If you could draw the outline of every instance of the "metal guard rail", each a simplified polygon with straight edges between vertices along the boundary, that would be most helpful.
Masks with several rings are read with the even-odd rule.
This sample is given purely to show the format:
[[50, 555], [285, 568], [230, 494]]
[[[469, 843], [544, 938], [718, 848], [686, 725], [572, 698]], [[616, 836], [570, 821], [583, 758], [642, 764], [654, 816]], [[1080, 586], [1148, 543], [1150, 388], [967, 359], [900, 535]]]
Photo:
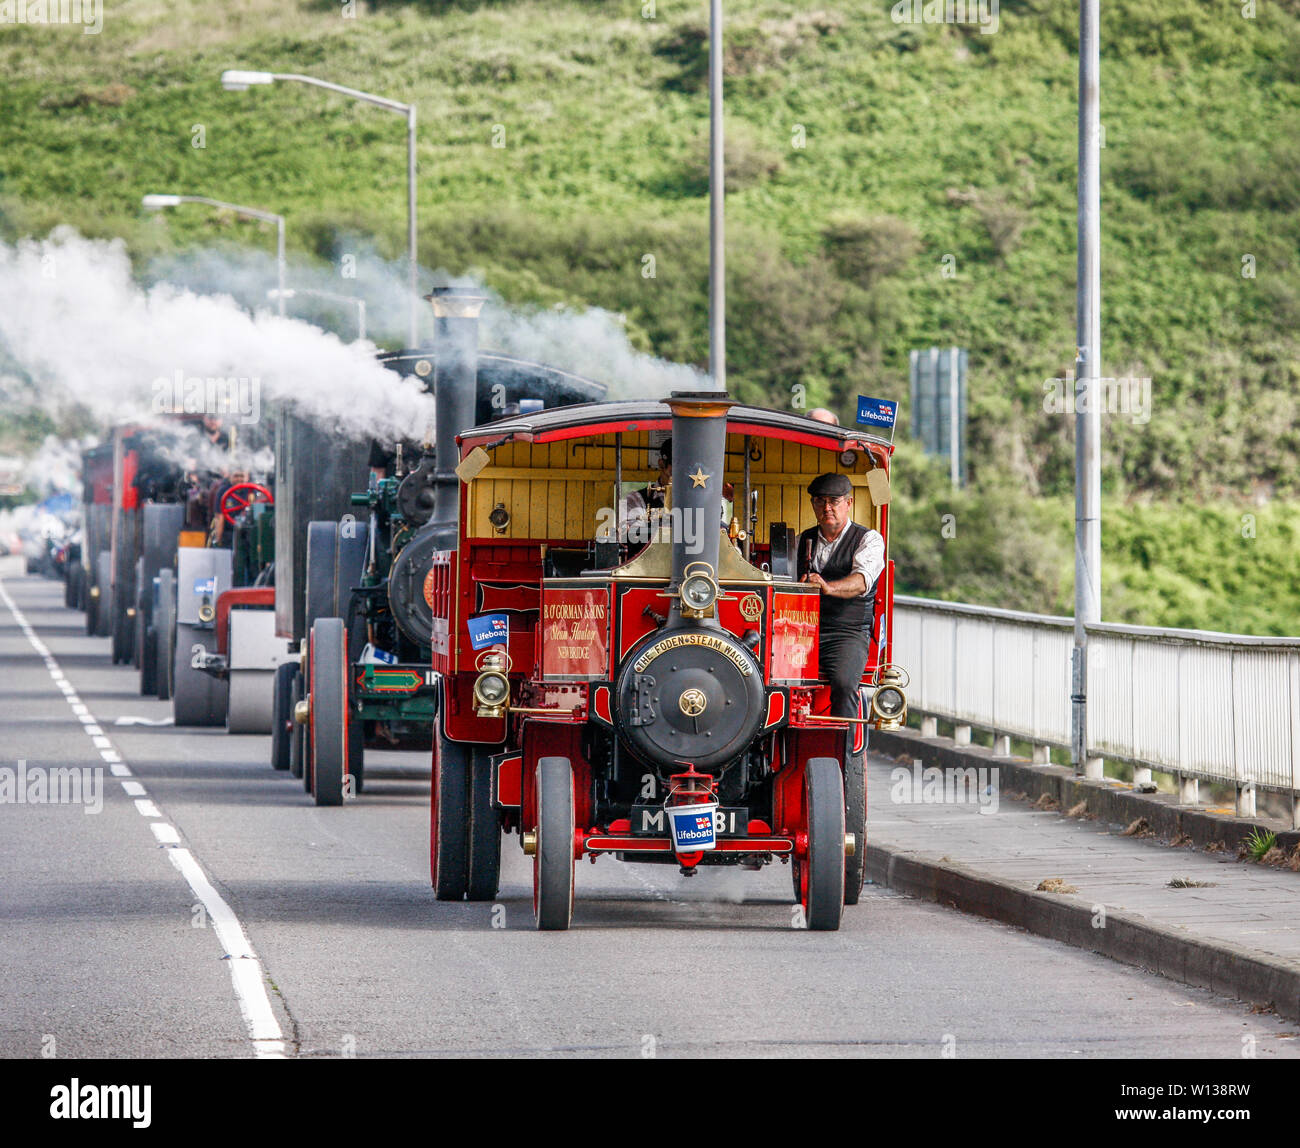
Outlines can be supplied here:
[[[1300, 638], [1274, 638], [1102, 623], [1088, 625], [1088, 753], [1167, 772], [1180, 777], [1289, 794], [1300, 811]], [[893, 660], [910, 674], [909, 707], [915, 712], [1046, 746], [1070, 747], [1070, 670], [1073, 619], [897, 595], [894, 606]]]

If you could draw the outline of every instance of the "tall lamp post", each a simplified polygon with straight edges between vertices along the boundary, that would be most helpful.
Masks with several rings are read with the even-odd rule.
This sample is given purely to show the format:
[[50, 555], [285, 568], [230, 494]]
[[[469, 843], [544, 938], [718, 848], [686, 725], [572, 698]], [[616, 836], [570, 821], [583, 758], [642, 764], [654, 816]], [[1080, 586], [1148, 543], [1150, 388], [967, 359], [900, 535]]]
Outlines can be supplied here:
[[710, 254], [709, 287], [709, 368], [718, 389], [726, 390], [725, 311], [725, 263], [724, 208], [725, 203], [723, 114], [722, 0], [711, 0], [710, 13], [709, 85], [710, 99]]
[[416, 174], [416, 108], [414, 104], [403, 103], [305, 75], [237, 70], [225, 70], [221, 77], [222, 86], [229, 91], [244, 91], [255, 85], [269, 85], [279, 81], [298, 82], [322, 88], [405, 115], [407, 120], [408, 140], [408, 282], [409, 288], [408, 347], [418, 346], [420, 306], [417, 272]]
[[[275, 223], [277, 227], [277, 265], [279, 289], [282, 296], [285, 288], [286, 278], [285, 217], [265, 210], [233, 204], [202, 196], [152, 194], [142, 197], [142, 207], [151, 210], [172, 208], [185, 203], [200, 203], [216, 208], [230, 210], [244, 216]], [[285, 315], [283, 296], [279, 305], [279, 315]]]
[[317, 289], [299, 288], [282, 289], [268, 291], [268, 298], [279, 298], [283, 306], [284, 299], [291, 299], [298, 295], [316, 297], [340, 303], [356, 305], [357, 311], [358, 340], [365, 340], [367, 333], [365, 300], [356, 297]]

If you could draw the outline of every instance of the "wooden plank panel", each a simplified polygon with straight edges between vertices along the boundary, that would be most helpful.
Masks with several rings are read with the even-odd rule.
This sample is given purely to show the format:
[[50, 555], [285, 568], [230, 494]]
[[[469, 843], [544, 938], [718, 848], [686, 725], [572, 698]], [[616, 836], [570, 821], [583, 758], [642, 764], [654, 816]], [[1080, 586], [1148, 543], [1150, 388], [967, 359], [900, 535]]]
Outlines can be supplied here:
[[521, 499], [527, 499], [529, 520], [527, 537], [536, 538], [547, 538], [547, 509], [546, 484], [542, 482], [528, 482], [520, 481], [515, 484], [520, 488]]

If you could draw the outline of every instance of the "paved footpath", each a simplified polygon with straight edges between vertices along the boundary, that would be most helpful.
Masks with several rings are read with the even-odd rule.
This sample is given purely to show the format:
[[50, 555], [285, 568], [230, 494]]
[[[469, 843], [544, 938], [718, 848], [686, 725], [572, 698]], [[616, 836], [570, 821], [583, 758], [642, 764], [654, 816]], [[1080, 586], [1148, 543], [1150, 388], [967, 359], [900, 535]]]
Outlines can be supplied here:
[[[869, 845], [882, 853], [872, 871], [909, 862], [931, 875], [946, 868], [961, 871], [983, 890], [972, 895], [985, 904], [963, 904], [960, 893], [950, 897], [935, 888], [933, 897], [1093, 949], [1196, 983], [1193, 965], [1209, 962], [1220, 970], [1214, 983], [1236, 995], [1260, 1004], [1274, 1003], [1281, 1014], [1296, 1017], [1295, 985], [1300, 984], [1300, 873], [1239, 860], [1233, 852], [1212, 853], [1192, 846], [1174, 846], [1155, 837], [1124, 836], [1124, 826], [1068, 816], [1008, 797], [1006, 785], [987, 788], [992, 772], [980, 779], [985, 811], [975, 802], [915, 800], [925, 796], [924, 782], [915, 785], [913, 764], [875, 755], [869, 772]], [[1118, 918], [1146, 933], [1146, 941], [1114, 952], [1114, 940], [1099, 933]], [[1243, 979], [1242, 967], [1258, 962], [1266, 974], [1264, 981]], [[1062, 892], [1039, 891], [1040, 883], [1056, 879], [1068, 887]], [[1018, 905], [1014, 910], [985, 912], [999, 901]], [[1086, 913], [1088, 929], [1077, 928]]]

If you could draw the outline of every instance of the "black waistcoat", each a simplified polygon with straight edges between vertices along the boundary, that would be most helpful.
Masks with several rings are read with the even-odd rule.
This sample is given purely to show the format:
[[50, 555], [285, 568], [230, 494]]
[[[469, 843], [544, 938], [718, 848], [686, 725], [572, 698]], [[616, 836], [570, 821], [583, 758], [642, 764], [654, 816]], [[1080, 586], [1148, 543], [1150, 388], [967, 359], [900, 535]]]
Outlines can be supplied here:
[[[829, 630], [870, 632], [873, 616], [871, 586], [865, 595], [852, 598], [840, 598], [824, 593], [820, 597], [820, 627]], [[844, 578], [853, 571], [853, 558], [868, 529], [860, 524], [850, 522], [846, 528], [847, 539], [842, 535], [819, 574], [826, 582], [833, 582]], [[812, 555], [817, 544], [820, 528], [815, 526], [801, 534], [799, 539], [797, 572], [800, 580], [811, 571]]]

